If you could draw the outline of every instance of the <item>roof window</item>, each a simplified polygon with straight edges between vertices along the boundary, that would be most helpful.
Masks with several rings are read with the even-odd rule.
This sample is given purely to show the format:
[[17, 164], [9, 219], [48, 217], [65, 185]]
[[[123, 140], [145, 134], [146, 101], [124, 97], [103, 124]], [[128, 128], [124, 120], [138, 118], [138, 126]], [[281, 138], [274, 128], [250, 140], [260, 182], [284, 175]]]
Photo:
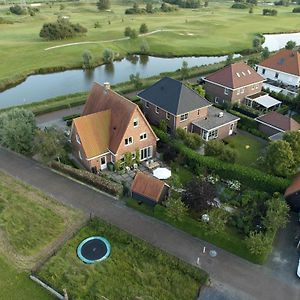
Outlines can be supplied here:
[[251, 75], [251, 71], [248, 69], [247, 71], [249, 75]]
[[239, 73], [236, 73], [237, 77], [241, 78], [239, 77], [241, 77]]

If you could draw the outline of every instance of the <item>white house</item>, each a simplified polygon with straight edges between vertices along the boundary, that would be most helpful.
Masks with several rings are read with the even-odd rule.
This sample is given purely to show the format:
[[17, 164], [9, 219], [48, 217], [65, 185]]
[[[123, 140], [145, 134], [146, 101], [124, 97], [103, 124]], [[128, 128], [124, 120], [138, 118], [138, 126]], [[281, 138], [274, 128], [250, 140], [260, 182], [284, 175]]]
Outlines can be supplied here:
[[257, 72], [265, 78], [268, 79], [283, 83], [287, 85], [295, 86], [300, 87], [300, 53], [297, 51], [284, 49], [273, 55], [268, 58], [260, 63], [257, 67]]

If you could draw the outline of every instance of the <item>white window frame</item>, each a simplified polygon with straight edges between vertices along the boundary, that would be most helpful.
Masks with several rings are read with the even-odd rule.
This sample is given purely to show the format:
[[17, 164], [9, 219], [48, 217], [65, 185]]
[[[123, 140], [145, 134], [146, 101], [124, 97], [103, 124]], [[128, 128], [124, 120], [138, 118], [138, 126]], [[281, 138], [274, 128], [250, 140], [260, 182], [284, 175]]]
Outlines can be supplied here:
[[78, 134], [76, 132], [75, 139], [76, 137], [76, 142], [79, 144], [81, 144], [80, 138]]
[[125, 146], [129, 146], [129, 145], [133, 144], [133, 137], [131, 136], [127, 138], [125, 138]]
[[158, 115], [159, 113], [159, 107], [157, 105], [155, 108], [155, 111]]
[[224, 88], [224, 94], [227, 95], [229, 94], [229, 89], [228, 88]]
[[219, 97], [215, 97], [214, 101], [216, 102], [214, 103], [219, 103]]
[[[139, 126], [139, 122], [138, 118], [136, 118], [133, 120], [133, 124], [134, 128], [137, 128]], [[137, 123], [136, 125], [134, 124]]]
[[149, 102], [147, 101], [145, 101], [145, 107], [148, 108], [149, 108]]
[[241, 89], [241, 93], [242, 95], [245, 91], [245, 88], [241, 88], [240, 91]]
[[181, 114], [180, 117], [180, 122], [183, 122], [187, 120], [188, 118], [188, 113], [184, 113], [186, 114]]
[[146, 132], [142, 133], [140, 135], [140, 141], [146, 140], [147, 138], [148, 137]]
[[[146, 160], [150, 158], [152, 158], [153, 152], [153, 146], [150, 146], [140, 149], [140, 161], [142, 161]], [[143, 155], [146, 154], [146, 156]]]
[[170, 120], [170, 113], [168, 112], [166, 112], [166, 119], [169, 120]]
[[218, 138], [218, 129], [216, 129], [214, 130], [208, 131], [207, 139], [210, 140], [212, 140]]
[[80, 159], [81, 161], [82, 159], [82, 155], [80, 150], [78, 151], [78, 155]]

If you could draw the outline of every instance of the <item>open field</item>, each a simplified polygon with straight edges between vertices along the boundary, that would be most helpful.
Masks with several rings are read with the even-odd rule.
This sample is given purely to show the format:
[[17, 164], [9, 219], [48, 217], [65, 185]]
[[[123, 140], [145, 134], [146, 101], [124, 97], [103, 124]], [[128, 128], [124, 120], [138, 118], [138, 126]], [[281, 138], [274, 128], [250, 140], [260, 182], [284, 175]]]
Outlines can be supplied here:
[[[102, 63], [102, 53], [105, 48], [111, 48], [121, 57], [127, 53], [139, 51], [143, 38], [148, 42], [151, 54], [166, 56], [183, 55], [213, 55], [239, 51], [251, 47], [254, 34], [260, 32], [275, 32], [292, 31], [300, 27], [299, 15], [291, 13], [292, 7], [277, 7], [278, 17], [262, 16], [261, 12], [263, 7], [254, 7], [254, 14], [249, 14], [247, 9], [229, 9], [233, 2], [210, 2], [209, 7], [195, 10], [187, 9], [180, 9], [176, 12], [170, 13], [160, 13], [148, 15], [125, 15], [124, 11], [131, 4], [113, 4], [110, 12], [99, 12], [94, 3], [64, 3], [67, 7], [61, 11], [58, 3], [54, 3], [51, 7], [47, 4], [43, 4], [40, 9], [42, 11], [33, 17], [27, 16], [6, 15], [9, 6], [0, 6], [0, 16], [6, 19], [13, 20], [15, 24], [0, 24], [0, 52], [1, 58], [0, 81], [9, 80], [13, 81], [41, 68], [52, 69], [62, 67], [68, 68], [81, 66], [81, 55], [87, 49], [91, 51], [95, 59], [96, 64]], [[69, 16], [71, 22], [80, 23], [88, 29], [88, 35], [68, 40], [60, 41], [43, 41], [39, 36], [39, 31], [45, 22], [55, 21], [59, 14]], [[137, 30], [143, 21], [147, 24], [150, 31], [165, 30], [134, 40], [125, 40], [113, 42], [102, 42], [109, 40], [123, 38], [124, 27], [129, 26]], [[44, 51], [46, 48], [64, 44], [78, 42], [94, 42], [90, 44], [77, 45]], [[100, 22], [101, 28], [93, 28], [96, 21]]]
[[51, 250], [57, 240], [61, 239], [65, 234], [83, 220], [83, 214], [57, 203], [37, 190], [26, 185], [1, 172], [0, 173], [0, 255], [13, 264], [19, 269], [30, 269]]
[[[194, 299], [200, 286], [206, 281], [206, 274], [198, 268], [193, 267], [155, 248], [140, 240], [135, 238], [124, 232], [99, 220], [93, 220], [89, 225], [85, 227], [71, 240], [53, 257], [45, 264], [39, 272], [39, 276], [49, 282], [55, 287], [59, 289], [66, 288], [71, 299], [166, 299], [170, 300], [174, 299]], [[111, 245], [111, 255], [104, 261], [91, 265], [84, 264], [76, 255], [76, 249], [81, 240], [89, 236], [94, 236], [97, 235], [103, 236], [108, 239]]]

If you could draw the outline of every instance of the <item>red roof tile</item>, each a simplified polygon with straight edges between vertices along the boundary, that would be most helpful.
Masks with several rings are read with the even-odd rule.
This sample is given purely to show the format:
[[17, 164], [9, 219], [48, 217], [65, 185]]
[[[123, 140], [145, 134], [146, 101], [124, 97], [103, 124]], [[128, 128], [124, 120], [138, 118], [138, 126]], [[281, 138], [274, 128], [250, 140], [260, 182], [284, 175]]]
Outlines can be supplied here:
[[261, 121], [270, 125], [278, 128], [284, 131], [296, 131], [300, 129], [300, 124], [293, 119], [287, 116], [281, 114], [274, 111], [272, 111], [262, 116], [255, 118], [259, 121]]
[[140, 172], [138, 172], [135, 177], [131, 187], [131, 191], [144, 196], [148, 198], [152, 199], [157, 202], [159, 201], [162, 192], [165, 185], [166, 184], [162, 181], [158, 179]]
[[231, 64], [207, 76], [205, 80], [222, 85], [229, 88], [233, 89], [242, 87], [260, 82], [266, 80], [253, 69], [244, 62], [236, 62], [238, 63]]
[[300, 53], [297, 51], [284, 49], [273, 55], [268, 58], [259, 64], [259, 65], [276, 70], [295, 75], [300, 76]]

